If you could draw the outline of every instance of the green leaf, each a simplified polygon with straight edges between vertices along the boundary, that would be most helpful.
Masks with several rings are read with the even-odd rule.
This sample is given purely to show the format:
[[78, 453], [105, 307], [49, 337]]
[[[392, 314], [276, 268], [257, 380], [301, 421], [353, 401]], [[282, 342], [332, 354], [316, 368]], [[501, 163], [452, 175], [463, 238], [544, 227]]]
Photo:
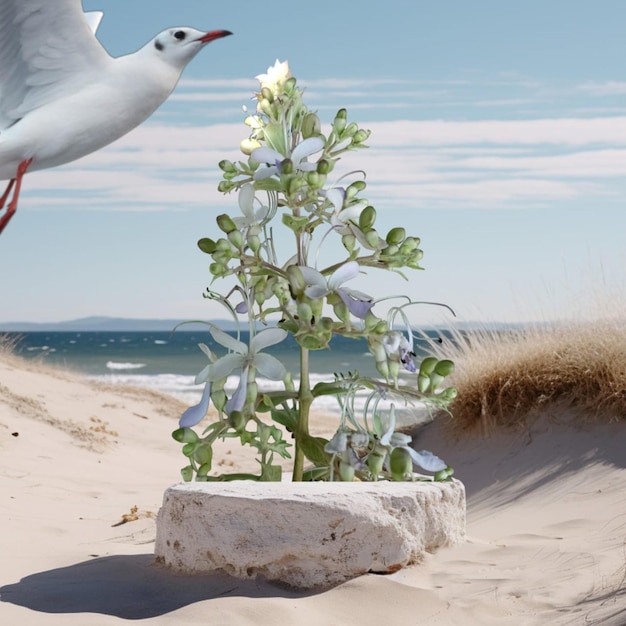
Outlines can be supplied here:
[[304, 471], [302, 475], [302, 481], [305, 482], [328, 480], [330, 473], [328, 467], [322, 467], [320, 468], [316, 467]]
[[212, 447], [210, 443], [201, 443], [194, 448], [193, 455], [194, 459], [198, 464], [203, 465], [208, 465], [210, 470], [213, 454]]
[[184, 481], [188, 482], [192, 481], [193, 477], [193, 472], [194, 474], [193, 467], [189, 465], [181, 469], [181, 475]]
[[329, 440], [319, 437], [306, 436], [299, 439], [299, 444], [304, 454], [314, 465], [323, 467], [329, 465], [330, 457], [323, 449]]
[[295, 432], [297, 425], [297, 421], [298, 417], [297, 412], [289, 409], [273, 409], [271, 413], [273, 421], [285, 427], [291, 433]]
[[305, 229], [307, 225], [309, 220], [308, 216], [295, 217], [291, 215], [287, 214], [282, 214], [282, 223], [296, 233]]
[[267, 482], [280, 482], [282, 478], [282, 470], [281, 466], [277, 465], [263, 465], [260, 481]]

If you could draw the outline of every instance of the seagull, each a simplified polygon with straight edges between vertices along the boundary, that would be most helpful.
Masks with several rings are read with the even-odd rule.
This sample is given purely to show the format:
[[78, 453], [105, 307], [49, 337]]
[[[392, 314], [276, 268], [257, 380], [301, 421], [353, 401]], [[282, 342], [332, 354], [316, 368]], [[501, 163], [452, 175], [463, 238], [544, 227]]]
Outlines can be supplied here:
[[54, 167], [76, 160], [117, 140], [147, 119], [167, 98], [175, 87], [184, 68], [206, 44], [232, 34], [226, 30], [202, 31], [187, 27], [167, 28], [135, 53], [115, 58], [110, 56], [95, 36], [104, 13], [97, 11], [84, 13], [81, 0], [0, 0], [0, 180], [10, 180], [0, 200], [0, 212], [14, 192], [0, 221], [0, 234], [16, 212], [23, 176], [28, 172]]

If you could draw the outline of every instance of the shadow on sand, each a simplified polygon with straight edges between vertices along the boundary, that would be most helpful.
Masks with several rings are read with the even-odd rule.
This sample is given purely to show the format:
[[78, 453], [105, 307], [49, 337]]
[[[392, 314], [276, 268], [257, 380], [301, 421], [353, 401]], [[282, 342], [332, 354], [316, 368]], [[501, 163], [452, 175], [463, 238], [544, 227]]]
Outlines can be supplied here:
[[200, 601], [226, 596], [298, 598], [313, 594], [291, 590], [262, 581], [242, 581], [220, 573], [194, 576], [176, 574], [155, 564], [153, 554], [104, 557], [27, 576], [17, 583], [0, 587], [0, 601], [21, 606], [44, 613], [99, 613], [126, 619], [144, 619], [159, 616]]

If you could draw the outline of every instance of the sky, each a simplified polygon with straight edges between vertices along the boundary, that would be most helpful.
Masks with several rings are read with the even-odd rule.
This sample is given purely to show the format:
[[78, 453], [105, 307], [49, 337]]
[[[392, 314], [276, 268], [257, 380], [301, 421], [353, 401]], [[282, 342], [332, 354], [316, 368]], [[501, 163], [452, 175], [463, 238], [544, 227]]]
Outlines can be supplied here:
[[[190, 63], [173, 95], [147, 122], [111, 146], [71, 164], [26, 175], [17, 213], [0, 238], [0, 321], [54, 322], [95, 315], [140, 318], [210, 319], [224, 316], [224, 310], [201, 296], [210, 283], [209, 258], [196, 248], [198, 238], [219, 236], [214, 217], [223, 212], [238, 214], [237, 196], [217, 193], [220, 159], [239, 159], [238, 143], [248, 135], [242, 110], [258, 84], [254, 79], [277, 59], [286, 60], [305, 93], [305, 103], [328, 125], [338, 108], [347, 107], [349, 118], [372, 131], [368, 149], [345, 157], [346, 169], [367, 172], [366, 198], [377, 208], [379, 232], [400, 225], [422, 240], [424, 272], [409, 272], [407, 281], [374, 272], [354, 282], [375, 297], [407, 293], [413, 300], [443, 302], [453, 308], [458, 320], [515, 322], [576, 316], [589, 306], [602, 310], [624, 294], [626, 221], [626, 3], [619, 0], [527, 0], [513, 3], [496, 0], [384, 0], [365, 4], [320, 0], [313, 2], [212, 2], [205, 0], [83, 0], [84, 9], [106, 12], [97, 36], [113, 57], [134, 52], [167, 26], [233, 30], [234, 36], [212, 42]], [[444, 309], [423, 305], [410, 314], [415, 323], [446, 323], [451, 317]]]

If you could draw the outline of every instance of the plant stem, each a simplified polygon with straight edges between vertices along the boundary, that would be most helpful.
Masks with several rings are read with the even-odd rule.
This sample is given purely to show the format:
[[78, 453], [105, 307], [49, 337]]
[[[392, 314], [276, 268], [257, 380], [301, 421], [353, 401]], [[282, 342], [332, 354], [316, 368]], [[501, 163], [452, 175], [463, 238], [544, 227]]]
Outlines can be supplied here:
[[309, 350], [300, 345], [300, 385], [298, 395], [298, 404], [299, 410], [295, 436], [295, 453], [292, 481], [301, 483], [304, 463], [304, 454], [301, 443], [303, 439], [309, 437], [309, 412], [314, 398], [311, 392], [309, 376]]

